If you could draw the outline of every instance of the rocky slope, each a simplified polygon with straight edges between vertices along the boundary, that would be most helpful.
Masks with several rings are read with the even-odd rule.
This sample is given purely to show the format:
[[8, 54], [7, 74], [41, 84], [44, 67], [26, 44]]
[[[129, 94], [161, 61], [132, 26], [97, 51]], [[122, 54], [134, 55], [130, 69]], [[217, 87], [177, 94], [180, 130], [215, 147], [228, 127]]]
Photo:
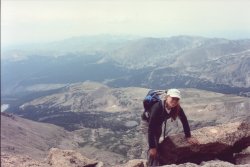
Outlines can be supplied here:
[[[184, 139], [184, 134], [176, 134], [168, 137], [161, 142], [160, 159], [163, 167], [209, 167], [213, 166], [220, 167], [229, 167], [233, 166], [242, 167], [246, 167], [250, 166], [249, 161], [250, 158], [249, 154], [250, 138], [250, 125], [249, 118], [244, 119], [246, 120], [231, 123], [227, 123], [215, 126], [211, 126], [198, 129], [191, 132], [193, 136], [197, 137], [200, 143], [199, 145], [190, 145]], [[82, 154], [75, 149], [73, 150], [53, 148], [52, 146], [49, 150], [43, 150], [46, 156], [38, 159], [35, 154], [30, 154], [28, 151], [24, 152], [13, 152], [13, 150], [5, 149], [4, 150], [1, 144], [1, 163], [3, 166], [10, 167], [18, 166], [23, 167], [29, 166], [33, 167], [37, 166], [46, 167], [75, 167], [79, 166], [88, 167], [117, 166], [115, 167], [145, 167], [146, 159], [134, 159], [122, 164], [118, 163], [112, 165], [101, 162], [93, 157], [90, 159], [85, 156], [87, 154]], [[22, 142], [18, 138], [14, 138], [8, 140], [5, 138], [1, 138], [2, 141], [11, 143], [15, 139], [17, 145]], [[4, 119], [16, 119], [16, 122], [21, 120], [17, 116], [3, 114]], [[37, 138], [33, 138], [32, 142], [39, 144], [40, 141], [37, 141]], [[23, 144], [18, 147], [25, 150], [26, 146]], [[31, 149], [37, 150], [36, 146], [30, 145]], [[43, 130], [43, 123], [38, 123], [42, 126], [40, 131]], [[21, 129], [15, 129], [16, 134]], [[49, 139], [43, 138], [44, 142], [45, 142]], [[112, 158], [110, 154], [108, 158]], [[37, 136], [40, 134], [34, 134]], [[62, 138], [66, 138], [63, 135]], [[3, 129], [1, 125], [1, 130]]]
[[34, 158], [39, 159], [46, 157], [47, 152], [51, 147], [66, 148], [76, 149], [78, 147], [78, 143], [83, 140], [77, 135], [67, 131], [60, 127], [53, 125], [54, 124], [41, 123], [25, 119], [20, 117], [5, 113], [1, 113], [1, 152], [7, 152], [13, 154], [23, 154], [31, 156]]
[[[54, 147], [61, 149], [75, 150], [87, 157], [91, 157], [91, 159], [97, 159], [104, 162], [104, 164], [108, 166], [121, 163], [126, 161], [129, 157], [124, 156], [124, 152], [128, 150], [128, 145], [126, 148], [121, 142], [120, 146], [111, 142], [112, 136], [116, 136], [115, 140], [121, 140], [121, 133], [114, 133], [105, 129], [96, 129], [82, 128], [76, 131], [70, 132], [62, 128], [52, 124], [44, 123], [28, 120], [12, 114], [5, 113], [1, 113], [1, 153], [4, 153], [9, 156], [19, 155], [13, 159], [27, 159], [22, 155], [30, 157], [34, 162], [43, 160], [47, 155], [50, 149]], [[131, 140], [129, 144], [132, 148], [134, 140]], [[141, 154], [139, 151], [137, 154], [133, 154], [133, 156], [137, 156]]]
[[6, 167], [17, 167], [15, 166], [22, 167], [28, 167], [26, 166], [33, 167], [80, 167], [78, 166], [85, 167], [102, 167], [103, 163], [89, 159], [85, 157], [78, 152], [71, 150], [63, 150], [56, 148], [51, 148], [47, 157], [42, 160], [36, 160], [29, 156], [25, 155], [11, 155], [7, 153], [1, 153], [1, 164]]

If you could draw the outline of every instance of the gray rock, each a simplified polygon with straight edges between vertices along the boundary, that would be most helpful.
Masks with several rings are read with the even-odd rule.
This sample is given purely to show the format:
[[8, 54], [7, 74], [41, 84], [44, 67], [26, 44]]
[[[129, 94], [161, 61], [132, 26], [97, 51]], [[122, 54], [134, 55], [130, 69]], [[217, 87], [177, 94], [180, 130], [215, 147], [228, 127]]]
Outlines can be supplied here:
[[139, 124], [135, 121], [129, 121], [125, 123], [125, 126], [128, 127], [134, 127], [138, 125]]
[[192, 131], [192, 136], [196, 137], [200, 144], [196, 145], [192, 145], [187, 142], [183, 134], [178, 134], [167, 137], [160, 145], [160, 158], [161, 164], [179, 164], [187, 162], [199, 163], [205, 161], [216, 159], [216, 158], [227, 161], [232, 161], [234, 151], [240, 148], [246, 147], [250, 145], [250, 124], [248, 120], [245, 121], [230, 123], [214, 126], [206, 127]]

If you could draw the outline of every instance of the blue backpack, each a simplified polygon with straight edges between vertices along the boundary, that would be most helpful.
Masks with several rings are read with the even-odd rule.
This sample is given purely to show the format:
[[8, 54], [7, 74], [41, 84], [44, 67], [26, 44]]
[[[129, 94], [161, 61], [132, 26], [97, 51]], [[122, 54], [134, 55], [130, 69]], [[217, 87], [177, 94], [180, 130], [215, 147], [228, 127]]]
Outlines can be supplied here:
[[161, 101], [160, 96], [160, 95], [164, 93], [164, 91], [151, 89], [151, 91], [150, 89], [143, 101], [144, 112], [143, 113], [141, 116], [142, 119], [146, 121], [149, 121], [151, 108], [154, 104], [160, 101]]

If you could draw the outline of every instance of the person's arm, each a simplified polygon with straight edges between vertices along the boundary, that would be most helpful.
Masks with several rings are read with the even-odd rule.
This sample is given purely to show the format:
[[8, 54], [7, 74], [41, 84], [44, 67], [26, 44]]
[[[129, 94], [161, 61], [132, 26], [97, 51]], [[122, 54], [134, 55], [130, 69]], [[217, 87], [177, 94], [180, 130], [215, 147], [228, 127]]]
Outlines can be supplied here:
[[156, 148], [157, 144], [155, 133], [157, 130], [159, 122], [159, 116], [160, 116], [158, 112], [159, 111], [159, 107], [158, 103], [157, 103], [153, 105], [151, 109], [151, 113], [149, 121], [148, 130], [148, 142], [150, 150], [152, 148]]
[[183, 127], [183, 128], [185, 135], [186, 138], [191, 137], [190, 127], [186, 116], [182, 108], [180, 106], [179, 117], [182, 123]]

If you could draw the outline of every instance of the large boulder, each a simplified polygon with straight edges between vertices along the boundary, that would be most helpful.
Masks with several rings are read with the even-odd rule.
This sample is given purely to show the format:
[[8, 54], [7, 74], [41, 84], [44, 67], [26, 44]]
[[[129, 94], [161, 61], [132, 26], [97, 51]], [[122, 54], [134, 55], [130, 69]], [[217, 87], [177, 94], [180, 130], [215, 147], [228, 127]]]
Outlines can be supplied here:
[[192, 136], [196, 137], [200, 143], [199, 145], [192, 145], [188, 143], [184, 137], [183, 133], [170, 136], [161, 142], [160, 147], [160, 160], [161, 164], [179, 164], [189, 162], [200, 164], [203, 161], [207, 161], [217, 159], [230, 162], [235, 163], [234, 159], [233, 154], [240, 151], [250, 145], [250, 122], [248, 118], [245, 121], [223, 124], [216, 126], [212, 126], [206, 127], [192, 131]]
[[49, 154], [47, 158], [47, 163], [52, 166], [55, 167], [80, 167], [78, 166], [87, 167], [98, 167], [102, 166], [100, 162], [99, 164], [98, 161], [95, 161], [87, 158], [80, 154], [80, 153], [73, 150], [63, 150], [56, 148], [51, 148]]

